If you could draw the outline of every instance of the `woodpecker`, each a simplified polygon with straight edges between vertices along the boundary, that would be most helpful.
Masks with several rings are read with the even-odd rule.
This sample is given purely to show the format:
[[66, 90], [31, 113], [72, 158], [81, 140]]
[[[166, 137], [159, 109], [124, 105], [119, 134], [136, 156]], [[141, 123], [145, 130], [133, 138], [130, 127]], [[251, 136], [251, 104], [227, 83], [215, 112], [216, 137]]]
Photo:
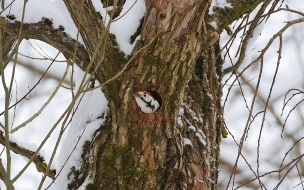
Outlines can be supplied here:
[[157, 112], [160, 108], [162, 104], [162, 100], [161, 97], [158, 92], [151, 90], [142, 90], [132, 95], [134, 96], [138, 107], [141, 112], [146, 113], [148, 114]]

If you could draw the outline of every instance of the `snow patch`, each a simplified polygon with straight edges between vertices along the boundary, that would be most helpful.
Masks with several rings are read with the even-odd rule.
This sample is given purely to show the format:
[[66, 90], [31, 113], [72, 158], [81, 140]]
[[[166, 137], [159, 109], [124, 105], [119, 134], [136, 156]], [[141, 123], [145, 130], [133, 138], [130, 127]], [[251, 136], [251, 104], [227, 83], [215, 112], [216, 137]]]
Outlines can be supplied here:
[[184, 138], [184, 147], [187, 145], [189, 145], [193, 147], [193, 145], [190, 139], [189, 138], [185, 138], [184, 136], [183, 140]]
[[227, 7], [232, 8], [231, 4], [229, 3], [225, 0], [213, 0], [209, 9], [209, 14], [213, 14], [214, 13], [213, 8], [215, 7], [219, 8], [223, 8]]
[[217, 28], [217, 23], [214, 21], [210, 22], [209, 24], [215, 28]]
[[206, 146], [206, 141], [204, 137], [203, 139], [203, 137], [200, 133], [196, 132], [195, 134], [196, 138], [197, 136], [198, 138], [203, 145]]
[[[26, 2], [26, 6], [24, 20], [25, 23], [36, 23], [42, 20], [42, 17], [52, 19], [54, 28], [58, 28], [61, 24], [65, 29], [64, 31], [68, 34], [74, 39], [76, 39], [77, 31], [78, 31], [65, 5], [64, 1], [46, 0], [31, 0]], [[13, 15], [17, 18], [15, 20], [20, 22], [22, 18], [22, 13], [24, 1], [17, 0], [19, 1], [4, 1], [4, 8], [10, 6], [0, 15], [2, 16]], [[79, 42], [84, 44], [80, 35], [79, 37]], [[1, 7], [0, 9], [2, 12], [3, 10]], [[13, 20], [9, 22], [14, 22]], [[11, 6], [8, 5], [11, 4]]]
[[[59, 156], [58, 166], [57, 168], [63, 167], [59, 177], [51, 187], [51, 189], [66, 189], [69, 182], [67, 178], [68, 173], [70, 172], [70, 168], [74, 166], [76, 170], [80, 168], [80, 164], [79, 159], [81, 156], [82, 151], [82, 147], [86, 141], [91, 141], [93, 133], [105, 122], [107, 111], [107, 106], [108, 102], [100, 89], [94, 89], [96, 90], [86, 92], [81, 100], [80, 96], [75, 105], [75, 109], [79, 101], [80, 101], [78, 108], [67, 131], [67, 136], [62, 145]], [[79, 69], [75, 69], [76, 87], [76, 91], [78, 87], [79, 89], [79, 84], [83, 78], [84, 72]], [[75, 149], [74, 148], [76, 145], [78, 140], [80, 141]], [[95, 85], [99, 85], [97, 81], [95, 81]], [[100, 117], [103, 113], [104, 115], [102, 118]], [[68, 158], [71, 153], [71, 156], [68, 160]], [[82, 186], [85, 187], [86, 183]]]
[[93, 182], [91, 179], [90, 180], [88, 175], [84, 182], [78, 189], [79, 190], [85, 190], [86, 189], [86, 185]]
[[180, 107], [178, 119], [178, 121], [177, 121], [180, 126], [183, 126], [182, 120], [181, 116], [184, 114], [184, 108]]
[[187, 131], [191, 131], [195, 132], [196, 130], [196, 128], [192, 125], [189, 126]]
[[[145, 3], [145, 1], [126, 0], [126, 1], [120, 14], [118, 18], [114, 19], [115, 21], [111, 23], [110, 30], [111, 33], [115, 34], [116, 38], [121, 50], [122, 51], [127, 55], [131, 54], [136, 42], [140, 37], [137, 37], [134, 43], [132, 45], [130, 42], [130, 36], [132, 36], [136, 31], [140, 23], [140, 19], [144, 16], [146, 8]], [[93, 0], [92, 2], [96, 10], [100, 12], [103, 18], [105, 18], [105, 25], [107, 25], [109, 20], [109, 16], [106, 12], [111, 9], [107, 8], [103, 8], [103, 6], [100, 1], [101, 0]], [[120, 16], [125, 15], [122, 17]]]

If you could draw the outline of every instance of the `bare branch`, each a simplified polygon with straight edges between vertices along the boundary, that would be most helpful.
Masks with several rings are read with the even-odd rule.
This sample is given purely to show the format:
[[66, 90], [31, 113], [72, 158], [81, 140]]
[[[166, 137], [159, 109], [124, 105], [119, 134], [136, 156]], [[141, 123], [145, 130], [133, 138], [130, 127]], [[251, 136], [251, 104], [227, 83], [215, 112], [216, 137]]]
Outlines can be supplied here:
[[[90, 60], [89, 55], [84, 46], [78, 42], [78, 43], [67, 34], [60, 29], [56, 29], [49, 25], [45, 21], [41, 21], [37, 23], [23, 24], [23, 29], [21, 37], [24, 39], [35, 39], [43, 41], [51, 45], [56, 48], [61, 52], [62, 52], [65, 57], [72, 59], [74, 51], [76, 44], [78, 44], [75, 60], [74, 60], [77, 64], [81, 66], [81, 63], [88, 63]], [[5, 53], [11, 46], [13, 39], [17, 39], [18, 31], [21, 23], [17, 21], [13, 23], [8, 23], [5, 25], [0, 25], [0, 27], [7, 36], [11, 39], [8, 44], [5, 40], [5, 45], [3, 48]]]
[[[29, 159], [36, 153], [34, 152], [29, 150], [22, 147], [15, 143], [10, 141], [10, 148], [15, 154], [19, 154]], [[38, 155], [38, 156], [34, 158], [33, 162], [36, 166], [37, 171], [45, 173], [44, 172], [46, 171], [46, 167], [47, 167], [42, 156]], [[0, 131], [0, 145], [1, 143], [4, 147], [5, 145], [5, 138], [2, 131]], [[55, 170], [52, 170], [50, 171], [49, 172], [45, 174], [52, 179], [54, 179], [55, 175]], [[0, 174], [1, 176], [1, 172]]]
[[262, 22], [264, 18], [260, 21], [261, 16], [264, 12], [269, 4], [270, 4], [271, 0], [268, 0], [264, 2], [261, 8], [256, 15], [248, 30], [247, 32], [246, 30], [246, 35], [242, 42], [240, 54], [239, 58], [235, 65], [224, 70], [223, 72], [226, 73], [231, 72], [232, 70], [236, 71], [243, 62], [249, 41], [252, 37], [252, 35], [256, 27]]

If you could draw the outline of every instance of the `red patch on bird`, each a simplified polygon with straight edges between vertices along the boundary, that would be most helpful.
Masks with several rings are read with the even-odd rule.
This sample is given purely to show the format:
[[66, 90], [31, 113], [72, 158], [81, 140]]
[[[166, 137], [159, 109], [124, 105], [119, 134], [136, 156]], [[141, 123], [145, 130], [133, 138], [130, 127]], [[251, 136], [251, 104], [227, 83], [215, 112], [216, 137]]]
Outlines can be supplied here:
[[143, 90], [139, 91], [142, 92], [151, 96], [153, 96], [147, 91]]

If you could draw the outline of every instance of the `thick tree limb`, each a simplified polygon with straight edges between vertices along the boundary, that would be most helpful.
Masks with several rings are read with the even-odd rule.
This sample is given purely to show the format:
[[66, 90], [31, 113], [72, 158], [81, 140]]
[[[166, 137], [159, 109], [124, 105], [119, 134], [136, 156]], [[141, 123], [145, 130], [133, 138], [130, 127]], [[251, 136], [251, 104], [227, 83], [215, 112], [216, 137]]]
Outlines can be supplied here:
[[[19, 154], [29, 159], [31, 159], [32, 155], [34, 155], [35, 152], [29, 150], [19, 146], [19, 145], [13, 142], [10, 142], [10, 148], [14, 153]], [[37, 171], [45, 173], [47, 167], [42, 156], [37, 156], [33, 161], [33, 162], [36, 166]], [[0, 131], [0, 145], [1, 143], [4, 147], [5, 145], [5, 138], [2, 131]], [[46, 175], [52, 179], [54, 179], [56, 171], [54, 170], [50, 170]], [[0, 172], [0, 177], [2, 177], [3, 172]]]
[[[106, 81], [114, 76], [118, 73], [126, 62], [124, 55], [120, 50], [116, 41], [115, 36], [109, 33], [109, 26], [104, 26], [100, 13], [96, 12], [95, 7], [93, 6], [91, 1], [77, 0], [64, 0], [69, 12], [81, 35], [83, 39], [88, 52], [94, 64], [93, 68], [91, 68], [90, 73], [94, 72], [96, 78], [101, 82]], [[103, 88], [106, 91], [110, 90], [111, 92], [113, 86], [108, 86]], [[94, 71], [96, 67], [97, 71]], [[119, 80], [117, 83], [120, 84]]]
[[[80, 33], [82, 37], [90, 55], [92, 56], [96, 50], [99, 41], [95, 39], [99, 39], [101, 38], [101, 34], [105, 31], [105, 28], [102, 21], [101, 15], [95, 11], [95, 9], [93, 6], [91, 1], [77, 0], [64, 0], [65, 3], [69, 11], [74, 22], [79, 30]], [[107, 40], [107, 44], [111, 44], [110, 40]]]
[[231, 4], [232, 7], [230, 7], [220, 8], [215, 6], [211, 8], [215, 11], [214, 16], [213, 14], [214, 20], [217, 24], [217, 29], [218, 33], [220, 33], [224, 30], [223, 29], [227, 28], [229, 24], [230, 24], [234, 21], [240, 18], [246, 13], [247, 13], [255, 8], [260, 3], [264, 1], [260, 0], [242, 1], [238, 0], [229, 0], [231, 1], [227, 1]]
[[17, 36], [11, 36], [6, 33], [3, 34], [3, 39], [5, 39], [5, 42], [3, 43], [2, 44], [3, 61], [5, 62], [7, 57], [8, 52], [11, 50], [15, 43], [17, 39]]
[[[37, 23], [23, 24], [22, 39], [35, 39], [40, 40], [49, 44], [56, 48], [60, 51], [68, 58], [73, 59], [73, 56], [75, 49], [77, 43], [77, 49], [76, 56], [74, 61], [80, 65], [82, 63], [89, 63], [90, 61], [89, 55], [87, 51], [83, 45], [78, 42], [78, 43], [68, 35], [60, 29], [56, 29], [51, 25], [45, 21], [41, 21]], [[0, 27], [4, 32], [4, 34], [8, 40], [9, 41], [5, 40], [3, 46], [4, 54], [9, 51], [12, 45], [17, 39], [20, 26], [20, 22], [16, 21], [13, 23], [8, 23], [5, 25], [0, 25]]]

